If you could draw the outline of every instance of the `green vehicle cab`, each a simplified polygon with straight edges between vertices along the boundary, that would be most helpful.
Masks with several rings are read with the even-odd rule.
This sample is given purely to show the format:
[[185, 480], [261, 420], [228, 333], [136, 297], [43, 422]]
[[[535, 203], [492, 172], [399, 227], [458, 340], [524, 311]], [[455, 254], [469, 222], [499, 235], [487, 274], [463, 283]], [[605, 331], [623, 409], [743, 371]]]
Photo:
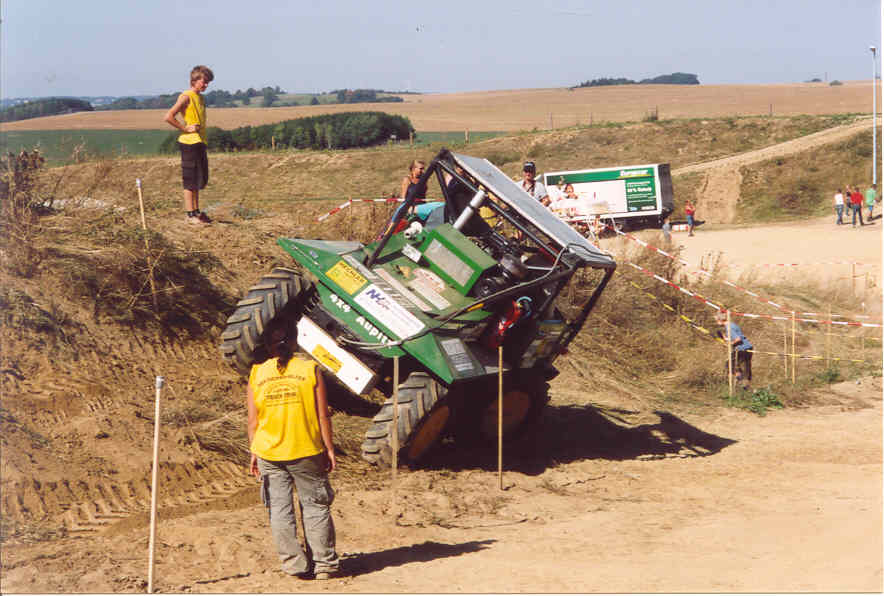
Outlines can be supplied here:
[[409, 195], [374, 243], [283, 238], [277, 241], [298, 266], [274, 269], [249, 290], [227, 322], [220, 347], [223, 358], [246, 375], [252, 365], [267, 359], [261, 332], [270, 321], [281, 317], [297, 328], [299, 346], [354, 395], [363, 395], [376, 388], [388, 397], [365, 434], [361, 456], [377, 464], [391, 462], [393, 438], [393, 362], [398, 356], [400, 381], [397, 405], [399, 460], [415, 465], [442, 437], [452, 436], [458, 445], [469, 446], [496, 441], [498, 426], [498, 386], [501, 360], [503, 372], [503, 430], [505, 440], [516, 440], [537, 423], [548, 400], [549, 381], [558, 373], [553, 365], [582, 327], [616, 268], [615, 261], [562, 221], [487, 160], [442, 150], [429, 164], [415, 189], [425, 190], [429, 184], [438, 184], [442, 201], [424, 213], [407, 215], [423, 192]]

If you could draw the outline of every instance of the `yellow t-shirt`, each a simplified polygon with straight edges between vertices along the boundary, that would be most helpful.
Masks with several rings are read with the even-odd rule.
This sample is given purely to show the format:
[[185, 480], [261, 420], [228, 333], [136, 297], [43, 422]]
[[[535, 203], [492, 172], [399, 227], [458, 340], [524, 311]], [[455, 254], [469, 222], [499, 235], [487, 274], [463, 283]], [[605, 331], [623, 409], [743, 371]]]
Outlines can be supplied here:
[[185, 125], [199, 124], [199, 128], [198, 132], [190, 133], [183, 133], [178, 137], [178, 141], [183, 144], [189, 144], [206, 143], [206, 112], [204, 98], [199, 94], [192, 90], [188, 90], [183, 93], [188, 96], [190, 100], [184, 112]]
[[257, 428], [250, 447], [251, 451], [263, 459], [273, 461], [286, 461], [315, 455], [324, 451], [315, 402], [316, 362], [293, 356], [282, 375], [277, 371], [277, 359], [273, 358], [252, 367], [249, 381], [257, 411]]

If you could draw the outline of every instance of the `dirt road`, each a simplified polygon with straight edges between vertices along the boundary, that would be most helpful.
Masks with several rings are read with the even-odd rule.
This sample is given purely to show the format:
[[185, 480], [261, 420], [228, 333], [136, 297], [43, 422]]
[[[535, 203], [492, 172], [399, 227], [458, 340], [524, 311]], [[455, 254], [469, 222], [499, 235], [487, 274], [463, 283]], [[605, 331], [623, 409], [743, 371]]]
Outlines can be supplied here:
[[[552, 416], [569, 416], [568, 426], [585, 430], [585, 438], [566, 453], [551, 453], [543, 460], [508, 458], [503, 491], [499, 491], [491, 455], [462, 470], [403, 471], [398, 489], [402, 505], [395, 525], [388, 490], [352, 490], [338, 481], [335, 509], [339, 547], [347, 571], [343, 577], [321, 583], [296, 580], [278, 572], [265, 514], [252, 487], [200, 513], [161, 519], [156, 576], [159, 590], [182, 592], [679, 592], [882, 591], [882, 419], [881, 382], [880, 378], [832, 386], [825, 394], [826, 407], [775, 412], [765, 417], [731, 410], [715, 417], [639, 412], [560, 385], [553, 393]], [[147, 529], [143, 523], [135, 527], [111, 526], [101, 534], [4, 550], [2, 591], [141, 591], [146, 577]]]

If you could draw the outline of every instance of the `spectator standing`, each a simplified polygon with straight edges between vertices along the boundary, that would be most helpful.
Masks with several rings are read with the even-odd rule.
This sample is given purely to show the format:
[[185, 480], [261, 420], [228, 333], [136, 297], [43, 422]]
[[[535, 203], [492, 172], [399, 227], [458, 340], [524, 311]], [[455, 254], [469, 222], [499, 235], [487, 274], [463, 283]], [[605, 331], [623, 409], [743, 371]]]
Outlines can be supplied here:
[[[164, 121], [183, 133], [178, 137], [178, 144], [181, 156], [182, 180], [184, 191], [184, 204], [187, 222], [196, 225], [205, 225], [211, 223], [210, 218], [199, 209], [199, 191], [207, 185], [209, 175], [207, 155], [207, 141], [206, 108], [202, 94], [214, 77], [212, 70], [205, 65], [197, 65], [192, 70], [190, 76], [190, 89], [181, 93], [176, 102], [165, 115]], [[180, 114], [184, 121], [183, 125], [176, 117]]]
[[548, 195], [546, 187], [540, 182], [535, 179], [536, 171], [536, 164], [532, 161], [526, 161], [523, 165], [523, 179], [519, 186], [542, 204], [546, 206], [550, 206], [550, 199]]
[[852, 223], [854, 228], [856, 225], [856, 220], [858, 215], [860, 221], [860, 225], [864, 226], [862, 211], [862, 205], [863, 199], [862, 195], [859, 191], [859, 187], [856, 185], [850, 193], [851, 207], [853, 212]]
[[661, 228], [663, 233], [664, 241], [667, 247], [671, 244], [671, 224], [667, 216], [663, 221]]
[[690, 200], [687, 200], [684, 209], [687, 221], [689, 236], [693, 236], [693, 230], [695, 223], [694, 217], [695, 215], [695, 208]]
[[834, 209], [837, 216], [836, 223], [838, 225], [843, 225], [844, 197], [842, 193], [841, 189], [838, 189], [834, 196]]
[[752, 377], [751, 363], [753, 346], [745, 336], [739, 326], [734, 322], [730, 322], [728, 335], [727, 315], [720, 311], [715, 314], [716, 323], [722, 328], [717, 331], [716, 335], [726, 341], [729, 335], [732, 346], [730, 351], [731, 363], [725, 362], [726, 371], [732, 370], [738, 383], [742, 381], [744, 390], [749, 390]]
[[876, 202], [878, 197], [877, 188], [876, 184], [872, 184], [872, 186], [865, 191], [864, 195], [865, 201], [865, 205], [868, 210], [868, 217], [867, 221], [871, 223], [873, 216], [873, 208]]
[[[265, 344], [272, 358], [252, 367], [247, 390], [248, 433], [251, 454], [250, 473], [261, 479], [261, 498], [268, 510], [272, 534], [284, 573], [304, 578], [313, 570], [315, 579], [327, 579], [338, 572], [340, 563], [335, 548], [335, 530], [330, 510], [335, 495], [327, 476], [336, 466], [332, 429], [323, 378], [314, 361], [294, 356], [295, 333], [292, 324], [271, 322], [265, 332]], [[292, 487], [297, 489], [299, 504], [303, 512], [305, 538], [309, 550], [305, 554], [298, 541]]]

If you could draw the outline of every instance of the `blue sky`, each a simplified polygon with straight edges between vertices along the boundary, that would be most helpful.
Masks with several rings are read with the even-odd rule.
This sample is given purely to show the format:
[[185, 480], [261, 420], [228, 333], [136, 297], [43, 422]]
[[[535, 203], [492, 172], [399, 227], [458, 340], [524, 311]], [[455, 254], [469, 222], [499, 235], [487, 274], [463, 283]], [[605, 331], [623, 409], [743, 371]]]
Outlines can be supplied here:
[[162, 0], [2, 0], [0, 34], [0, 93], [4, 97], [63, 95], [134, 95], [168, 93], [186, 88], [190, 67], [200, 63], [209, 65], [217, 75], [211, 88], [230, 90], [276, 84], [289, 92], [318, 92], [347, 87], [443, 92], [568, 86], [599, 77], [646, 78], [677, 71], [695, 73], [703, 84], [800, 82], [814, 77], [845, 80], [870, 79], [873, 67], [869, 45], [880, 47], [881, 17], [880, 0], [629, 0], [609, 1], [444, 0], [431, 2], [368, 0], [284, 1], [203, 0], [198, 2]]

